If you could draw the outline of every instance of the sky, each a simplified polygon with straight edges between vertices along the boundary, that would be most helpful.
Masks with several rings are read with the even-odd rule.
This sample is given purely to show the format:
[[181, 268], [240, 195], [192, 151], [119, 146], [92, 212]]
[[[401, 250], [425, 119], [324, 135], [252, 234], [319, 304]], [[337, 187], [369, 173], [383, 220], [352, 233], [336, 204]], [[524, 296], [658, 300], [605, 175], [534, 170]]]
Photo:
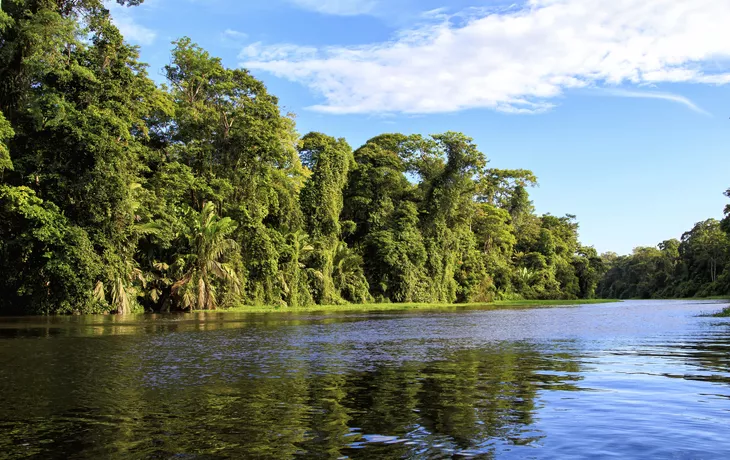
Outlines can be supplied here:
[[602, 252], [630, 253], [635, 246], [650, 246], [681, 235], [699, 221], [721, 217], [728, 200], [722, 193], [730, 186], [730, 0], [529, 0], [524, 2], [472, 0], [146, 0], [142, 6], [129, 8], [109, 4], [115, 21], [129, 42], [138, 45], [151, 77], [162, 83], [173, 40], [186, 35], [228, 66], [247, 68], [277, 96], [284, 111], [296, 113], [299, 133], [318, 131], [346, 139], [355, 149], [373, 136], [387, 132], [431, 134], [457, 130], [471, 136], [495, 168], [530, 168], [539, 178], [539, 186], [530, 192], [538, 213], [575, 214], [580, 224], [580, 240]]

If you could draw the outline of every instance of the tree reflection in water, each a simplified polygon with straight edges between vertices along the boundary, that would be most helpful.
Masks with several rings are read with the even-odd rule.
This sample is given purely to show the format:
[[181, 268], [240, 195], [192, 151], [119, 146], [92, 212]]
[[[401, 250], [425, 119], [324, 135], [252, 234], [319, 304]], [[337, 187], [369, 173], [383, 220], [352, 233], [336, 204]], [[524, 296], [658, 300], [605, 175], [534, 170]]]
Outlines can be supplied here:
[[[303, 454], [317, 458], [414, 458], [486, 454], [503, 445], [536, 443], [542, 435], [531, 428], [540, 389], [576, 390], [579, 366], [569, 353], [544, 353], [536, 343], [505, 343], [473, 349], [456, 349], [436, 360], [371, 362], [366, 370], [343, 362], [338, 344], [320, 344], [309, 350], [310, 358], [281, 350], [274, 361], [240, 349], [240, 337], [231, 341], [229, 351], [220, 336], [218, 346], [207, 350], [217, 361], [201, 357], [210, 343], [200, 335], [183, 336], [170, 334], [158, 338], [167, 341], [168, 348], [141, 352], [140, 346], [149, 347], [156, 342], [145, 340], [142, 346], [134, 335], [111, 335], [54, 341], [32, 341], [34, 353], [22, 366], [25, 377], [11, 380], [26, 389], [2, 384], [3, 394], [16, 394], [19, 398], [5, 403], [0, 444], [1, 451], [53, 458], [98, 458], [102, 457], [165, 458], [186, 454], [199, 458], [240, 457], [287, 459]], [[5, 361], [14, 355], [6, 348], [0, 355]], [[187, 349], [187, 356], [180, 356], [178, 346]], [[15, 341], [22, 348], [29, 342]], [[59, 372], [47, 372], [55, 366]]]
[[729, 372], [730, 328], [726, 321], [697, 318], [696, 312], [707, 307], [663, 302], [647, 313], [653, 322], [635, 320], [645, 310], [642, 304], [586, 309], [446, 315], [243, 316], [211, 315], [147, 316], [143, 318], [98, 317], [5, 319], [0, 328], [0, 458], [204, 458], [355, 458], [488, 458], [514, 455], [557, 456], [568, 449], [578, 456], [592, 456], [598, 448], [631, 456], [640, 445], [647, 457], [680, 451], [692, 455], [722, 450], [714, 439], [723, 436], [719, 421], [727, 414]]

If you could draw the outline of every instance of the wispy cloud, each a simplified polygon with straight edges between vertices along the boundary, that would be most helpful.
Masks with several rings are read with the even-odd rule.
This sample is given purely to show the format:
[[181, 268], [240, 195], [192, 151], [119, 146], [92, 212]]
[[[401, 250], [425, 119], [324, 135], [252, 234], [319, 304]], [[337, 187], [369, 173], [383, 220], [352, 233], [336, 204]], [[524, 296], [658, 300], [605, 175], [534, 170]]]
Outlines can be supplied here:
[[226, 29], [223, 33], [224, 36], [232, 39], [241, 40], [245, 39], [249, 36], [246, 33], [238, 31], [231, 29]]
[[229, 46], [241, 46], [247, 40], [248, 36], [246, 33], [231, 29], [225, 29], [221, 34], [221, 39], [223, 43]]
[[[549, 110], [555, 98], [572, 88], [612, 88], [668, 82], [707, 84], [730, 84], [730, 27], [730, 0], [529, 0], [526, 4], [502, 11], [468, 10], [456, 15], [435, 14], [418, 26], [398, 32], [390, 41], [353, 47], [337, 46], [318, 48], [287, 44], [254, 44], [241, 53], [242, 65], [306, 85], [322, 97], [322, 103], [312, 108], [329, 113], [426, 113], [455, 111], [471, 108], [488, 108], [506, 112], [531, 113]], [[353, 11], [342, 6], [353, 3], [332, 1], [318, 4], [336, 5], [342, 11]], [[690, 105], [664, 93], [656, 97]]]
[[618, 97], [639, 98], [660, 99], [680, 104], [698, 113], [709, 116], [712, 115], [701, 108], [689, 99], [680, 95], [670, 93], [647, 91], [638, 91], [618, 89], [608, 89], [605, 94]]
[[348, 16], [367, 14], [371, 13], [378, 3], [378, 0], [288, 0], [293, 4], [301, 8], [325, 14]]
[[148, 45], [153, 43], [157, 35], [155, 31], [139, 24], [132, 15], [129, 8], [123, 7], [115, 3], [111, 3], [107, 5], [112, 13], [112, 20], [127, 41], [143, 45]]

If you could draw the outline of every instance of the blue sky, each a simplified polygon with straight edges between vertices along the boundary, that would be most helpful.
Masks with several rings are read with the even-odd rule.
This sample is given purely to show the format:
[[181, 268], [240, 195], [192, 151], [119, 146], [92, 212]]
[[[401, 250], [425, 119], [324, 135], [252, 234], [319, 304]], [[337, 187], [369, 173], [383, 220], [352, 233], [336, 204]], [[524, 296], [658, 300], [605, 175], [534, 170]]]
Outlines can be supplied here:
[[287, 111], [296, 112], [299, 132], [318, 131], [347, 139], [354, 148], [383, 131], [427, 134], [459, 130], [473, 137], [493, 167], [532, 169], [541, 183], [531, 194], [538, 212], [578, 216], [582, 243], [622, 253], [680, 235], [698, 221], [711, 217], [720, 218], [727, 200], [721, 193], [730, 186], [730, 33], [730, 2], [723, 0], [532, 0], [522, 3], [475, 0], [148, 0], [136, 8], [111, 7], [115, 20], [129, 41], [139, 45], [152, 77], [162, 82], [161, 68], [169, 62], [170, 41], [186, 35], [231, 66], [243, 66], [262, 79]]

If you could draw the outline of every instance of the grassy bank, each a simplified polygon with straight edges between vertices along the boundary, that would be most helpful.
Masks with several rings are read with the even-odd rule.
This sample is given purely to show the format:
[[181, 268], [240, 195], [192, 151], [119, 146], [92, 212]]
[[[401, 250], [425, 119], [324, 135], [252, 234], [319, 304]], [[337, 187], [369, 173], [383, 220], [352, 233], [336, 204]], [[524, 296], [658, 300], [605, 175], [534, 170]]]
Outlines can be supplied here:
[[219, 311], [223, 312], [246, 313], [272, 313], [279, 312], [283, 313], [332, 312], [357, 312], [390, 311], [431, 310], [453, 310], [503, 308], [520, 308], [579, 305], [618, 302], [615, 300], [592, 299], [588, 300], [526, 300], [500, 301], [489, 303], [452, 304], [418, 303], [391, 303], [369, 304], [321, 305], [302, 307], [245, 306], [237, 307]]
[[730, 307], [727, 307], [722, 310], [709, 316], [716, 317], [730, 317]]

